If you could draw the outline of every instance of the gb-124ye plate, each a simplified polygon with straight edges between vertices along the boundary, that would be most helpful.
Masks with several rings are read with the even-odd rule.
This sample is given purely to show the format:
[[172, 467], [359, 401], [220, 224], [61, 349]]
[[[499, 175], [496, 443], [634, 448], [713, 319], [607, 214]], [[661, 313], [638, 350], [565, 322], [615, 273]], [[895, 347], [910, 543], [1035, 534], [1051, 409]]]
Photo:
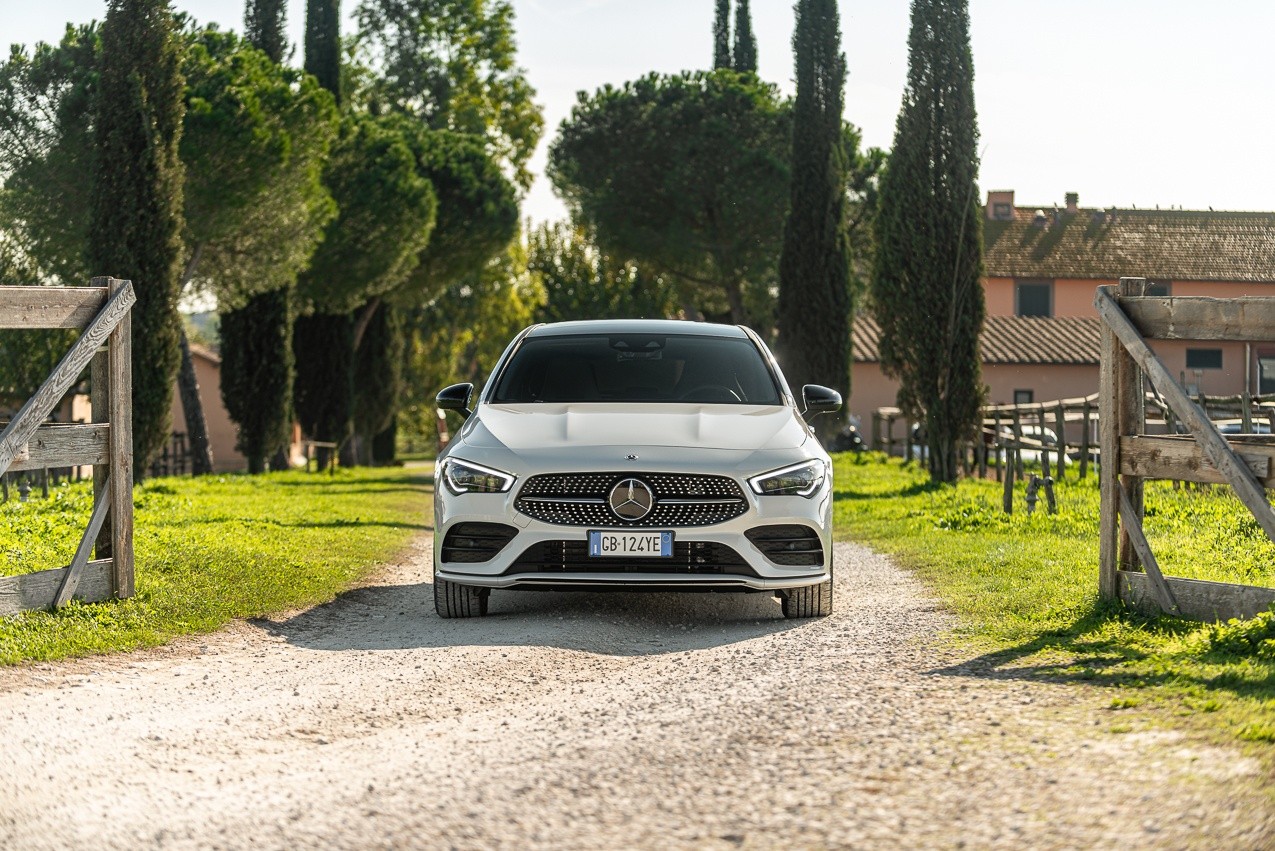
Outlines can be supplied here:
[[588, 534], [588, 551], [590, 557], [671, 557], [673, 550], [673, 531], [590, 530]]

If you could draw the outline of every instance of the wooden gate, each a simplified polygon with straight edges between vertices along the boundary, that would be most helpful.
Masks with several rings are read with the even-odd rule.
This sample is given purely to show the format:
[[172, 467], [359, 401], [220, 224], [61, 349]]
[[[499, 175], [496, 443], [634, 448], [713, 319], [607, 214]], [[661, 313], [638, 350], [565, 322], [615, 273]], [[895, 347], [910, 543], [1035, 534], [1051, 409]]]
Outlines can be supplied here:
[[[1143, 531], [1143, 481], [1147, 478], [1229, 484], [1270, 539], [1275, 542], [1275, 516], [1264, 489], [1275, 488], [1275, 435], [1247, 435], [1228, 441], [1150, 349], [1144, 339], [1175, 340], [1275, 342], [1275, 298], [1145, 297], [1145, 278], [1122, 278], [1119, 288], [1100, 287], [1094, 302], [1103, 321], [1100, 387], [1100, 595], [1106, 599], [1120, 599], [1139, 609], [1208, 621], [1252, 616], [1275, 603], [1275, 589], [1163, 576]], [[1151, 382], [1190, 435], [1146, 435], [1144, 376]]]
[[[94, 508], [70, 566], [0, 579], [0, 615], [63, 606], [72, 598], [93, 602], [115, 597], [128, 598], [134, 593], [132, 489], [131, 332], [130, 309], [136, 299], [131, 282], [107, 278], [93, 278], [91, 287], [0, 287], [0, 329], [83, 329], [83, 333], [34, 396], [29, 399], [0, 435], [0, 473], [47, 467], [93, 465]], [[45, 419], [90, 365], [93, 422], [82, 424], [44, 424]]]

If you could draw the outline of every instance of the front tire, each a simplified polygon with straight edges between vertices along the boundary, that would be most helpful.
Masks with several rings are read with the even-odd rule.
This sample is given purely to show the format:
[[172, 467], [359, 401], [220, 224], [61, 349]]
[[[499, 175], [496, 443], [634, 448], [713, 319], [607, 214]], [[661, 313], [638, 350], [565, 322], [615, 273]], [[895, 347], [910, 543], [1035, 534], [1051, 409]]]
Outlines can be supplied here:
[[832, 581], [828, 580], [820, 584], [791, 589], [781, 594], [781, 606], [784, 617], [790, 619], [825, 617], [832, 613]]
[[490, 591], [485, 588], [477, 588], [448, 581], [435, 576], [433, 585], [434, 589], [434, 600], [437, 613], [441, 618], [456, 618], [481, 617], [487, 614]]

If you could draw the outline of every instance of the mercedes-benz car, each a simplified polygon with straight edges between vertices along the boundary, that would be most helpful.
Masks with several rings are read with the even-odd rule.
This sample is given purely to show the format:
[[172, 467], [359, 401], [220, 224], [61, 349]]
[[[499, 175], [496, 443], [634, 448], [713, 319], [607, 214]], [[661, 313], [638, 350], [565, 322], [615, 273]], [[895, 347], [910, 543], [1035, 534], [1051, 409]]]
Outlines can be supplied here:
[[822, 617], [832, 610], [831, 515], [831, 462], [805, 418], [840, 408], [841, 395], [823, 386], [805, 385], [799, 407], [770, 351], [756, 333], [745, 327], [679, 321], [611, 320], [535, 325], [523, 331], [506, 348], [471, 411], [472, 384], [451, 385], [437, 394], [438, 407], [463, 413], [465, 421], [436, 464], [434, 594], [437, 613], [448, 618], [486, 615], [491, 591], [501, 589], [749, 591], [776, 594], [786, 617]]

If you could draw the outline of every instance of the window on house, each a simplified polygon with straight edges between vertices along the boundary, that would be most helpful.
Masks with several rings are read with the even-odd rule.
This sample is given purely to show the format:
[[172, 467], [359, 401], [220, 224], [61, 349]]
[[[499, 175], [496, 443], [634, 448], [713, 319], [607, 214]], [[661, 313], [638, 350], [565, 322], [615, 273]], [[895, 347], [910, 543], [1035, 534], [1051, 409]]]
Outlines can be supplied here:
[[1008, 203], [1002, 203], [998, 202], [993, 204], [993, 218], [997, 220], [1013, 220], [1013, 212], [1012, 205]]
[[1013, 400], [1014, 404], [1029, 404], [1034, 402], [1034, 391], [1030, 389], [1015, 389], [1013, 395]]
[[1023, 281], [1016, 284], [1015, 297], [1015, 315], [1022, 317], [1049, 317], [1053, 315], [1052, 292], [1052, 282], [1044, 281]]
[[1144, 293], [1146, 296], [1163, 297], [1167, 297], [1171, 295], [1170, 285], [1168, 282], [1148, 281], [1146, 285]]
[[1275, 394], [1275, 356], [1259, 356], [1258, 361], [1258, 393], [1262, 395], [1271, 394]]
[[1223, 369], [1222, 349], [1194, 349], [1188, 348], [1186, 352], [1186, 369]]

